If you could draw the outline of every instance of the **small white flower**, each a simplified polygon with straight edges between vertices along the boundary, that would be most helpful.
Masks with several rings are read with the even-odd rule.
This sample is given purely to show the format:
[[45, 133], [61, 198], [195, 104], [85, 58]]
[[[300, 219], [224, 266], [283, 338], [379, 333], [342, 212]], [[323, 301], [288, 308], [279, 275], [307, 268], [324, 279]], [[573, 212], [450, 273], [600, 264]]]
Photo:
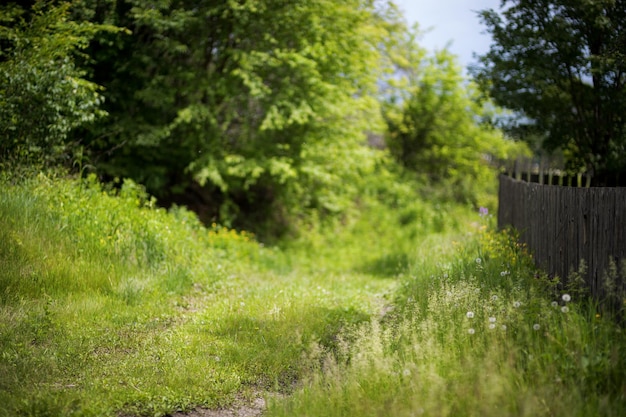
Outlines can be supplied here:
[[489, 329], [493, 330], [493, 328], [494, 330], [496, 326], [495, 323], [490, 323], [489, 325]]
[[513, 303], [513, 307], [515, 308], [519, 308], [521, 305], [522, 304], [518, 301], [516, 301]]
[[444, 273], [443, 276], [443, 278], [447, 279], [448, 277], [448, 273]]
[[481, 264], [482, 261], [480, 257], [479, 257], [478, 258], [477, 257], [475, 261], [477, 264]]
[[406, 376], [410, 376], [411, 372], [409, 369], [404, 369], [403, 371], [403, 375]]
[[533, 328], [536, 332], [537, 331], [539, 330], [541, 326], [539, 324], [535, 323], [533, 326]]
[[492, 297], [492, 301], [496, 301], [498, 300], [498, 296], [497, 295], [493, 295]]
[[469, 334], [471, 335], [475, 334], [475, 329], [471, 328], [469, 328], [468, 331]]
[[471, 319], [474, 318], [474, 313], [472, 311], [468, 311], [466, 314], [467, 318]]
[[501, 328], [504, 332], [505, 331], [507, 330], [507, 326], [503, 324], [502, 326], [501, 324]]
[[552, 307], [554, 308], [558, 307], [558, 302], [556, 301], [552, 301], [551, 304]]
[[567, 306], [563, 306], [562, 308], [561, 306], [561, 310], [563, 313], [567, 313], [569, 310], [569, 308]]
[[568, 294], [563, 294], [562, 297], [563, 301], [567, 302], [571, 301], [571, 296]]
[[495, 323], [496, 321], [496, 317], [489, 317], [489, 319], [488, 319], [490, 323]]

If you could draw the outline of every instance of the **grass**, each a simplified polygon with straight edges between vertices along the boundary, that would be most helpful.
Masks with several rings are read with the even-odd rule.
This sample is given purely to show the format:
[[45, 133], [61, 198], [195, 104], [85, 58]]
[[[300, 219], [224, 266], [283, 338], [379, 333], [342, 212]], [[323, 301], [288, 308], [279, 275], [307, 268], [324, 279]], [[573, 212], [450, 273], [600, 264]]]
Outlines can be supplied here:
[[527, 255], [509, 235], [489, 232], [488, 221], [460, 207], [408, 201], [391, 210], [370, 200], [361, 218], [332, 228], [311, 230], [281, 247], [264, 247], [248, 234], [214, 226], [206, 229], [186, 209], [162, 210], [131, 181], [115, 189], [103, 189], [93, 178], [82, 181], [41, 175], [26, 181], [4, 180], [0, 193], [0, 403], [0, 416], [120, 416], [163, 415], [196, 407], [227, 407], [238, 398], [278, 392], [289, 395], [268, 400], [267, 416], [541, 415], [562, 416], [624, 415], [626, 411], [626, 344], [620, 327], [607, 317], [596, 317], [595, 307], [576, 298], [566, 302], [546, 278], [538, 279]]
[[567, 292], [558, 292], [547, 278], [536, 275], [528, 256], [509, 235], [479, 231], [466, 245], [461, 246], [453, 262], [442, 265], [436, 274], [415, 267], [408, 272], [411, 276], [397, 293], [397, 309], [382, 320], [374, 320], [360, 327], [337, 356], [320, 351], [315, 355], [319, 368], [297, 392], [287, 399], [271, 403], [267, 416], [502, 416], [618, 416], [626, 414], [626, 335], [611, 318], [599, 316], [593, 303], [575, 299]]

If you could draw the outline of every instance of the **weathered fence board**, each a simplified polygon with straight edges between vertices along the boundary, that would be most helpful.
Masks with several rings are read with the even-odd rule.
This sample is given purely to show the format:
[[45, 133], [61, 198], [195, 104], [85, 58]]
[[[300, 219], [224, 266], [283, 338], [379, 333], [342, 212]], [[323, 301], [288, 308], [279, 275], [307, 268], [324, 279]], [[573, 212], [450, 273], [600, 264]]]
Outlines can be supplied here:
[[499, 227], [512, 226], [520, 232], [520, 240], [527, 245], [532, 254], [536, 264], [551, 275], [558, 276], [564, 284], [572, 271], [579, 271], [582, 259], [587, 267], [585, 279], [593, 295], [602, 296], [603, 282], [611, 261], [620, 266], [626, 259], [626, 188], [604, 187], [579, 188], [531, 183], [500, 175], [498, 222]]

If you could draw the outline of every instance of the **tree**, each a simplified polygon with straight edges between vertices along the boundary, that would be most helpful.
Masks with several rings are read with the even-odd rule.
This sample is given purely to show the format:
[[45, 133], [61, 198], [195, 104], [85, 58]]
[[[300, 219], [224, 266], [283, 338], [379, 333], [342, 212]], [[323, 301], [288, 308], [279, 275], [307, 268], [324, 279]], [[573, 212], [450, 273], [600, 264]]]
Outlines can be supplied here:
[[164, 1], [119, 0], [115, 2], [85, 0], [73, 10], [77, 18], [129, 28], [133, 35], [103, 34], [90, 47], [92, 81], [104, 86], [108, 118], [84, 134], [101, 173], [111, 176], [130, 177], [145, 185], [163, 201], [179, 201], [193, 189], [201, 204], [206, 205], [205, 221], [220, 221], [258, 231], [261, 224], [271, 218], [274, 224], [287, 223], [311, 210], [321, 213], [339, 213], [347, 207], [358, 192], [355, 185], [361, 172], [373, 164], [369, 149], [363, 146], [366, 130], [382, 130], [378, 104], [373, 95], [383, 61], [378, 47], [396, 26], [388, 20], [387, 1], [355, 0], [303, 0], [296, 3], [283, 0], [245, 1], [186, 0]]
[[520, 126], [528, 132], [545, 136], [544, 147], [550, 151], [561, 147], [568, 157], [570, 168], [586, 169], [599, 175], [626, 174], [626, 0], [503, 0], [500, 13], [492, 9], [480, 11], [480, 18], [493, 38], [493, 43], [488, 53], [479, 58], [482, 65], [473, 69], [473, 74], [484, 90], [489, 93], [496, 103], [520, 113], [521, 117]]
[[477, 203], [479, 196], [495, 177], [491, 164], [496, 159], [501, 159], [524, 151], [518, 145], [504, 139], [501, 131], [481, 121], [497, 108], [482, 100], [475, 86], [464, 79], [455, 57], [446, 50], [439, 51], [430, 56], [415, 42], [417, 34], [413, 33], [396, 43], [396, 53], [392, 55], [398, 70], [388, 82], [387, 101], [384, 112], [388, 128], [386, 142], [393, 156], [407, 169], [424, 177], [431, 183], [448, 191], [447, 196], [463, 202]]
[[104, 114], [100, 109], [102, 98], [98, 85], [85, 79], [85, 73], [75, 65], [76, 54], [87, 46], [91, 38], [100, 30], [114, 30], [114, 28], [74, 22], [68, 19], [68, 4], [56, 5], [46, 1], [35, 1], [31, 8], [25, 9], [12, 3], [0, 6], [0, 145], [0, 162], [10, 160], [37, 162], [51, 162], [67, 156], [74, 151], [68, 143], [68, 136], [71, 130], [93, 121]]

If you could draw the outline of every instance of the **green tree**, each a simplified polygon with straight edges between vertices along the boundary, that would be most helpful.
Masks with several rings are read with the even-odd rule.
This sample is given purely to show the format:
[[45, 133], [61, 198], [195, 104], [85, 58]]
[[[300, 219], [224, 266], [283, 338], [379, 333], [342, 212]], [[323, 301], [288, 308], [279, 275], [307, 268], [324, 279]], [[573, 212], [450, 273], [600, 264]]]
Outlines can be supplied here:
[[447, 196], [463, 202], [476, 203], [495, 176], [493, 171], [494, 161], [524, 152], [524, 148], [504, 138], [502, 132], [483, 120], [491, 119], [490, 113], [499, 111], [490, 103], [482, 100], [475, 86], [464, 79], [455, 57], [447, 50], [439, 51], [429, 56], [416, 42], [416, 32], [397, 42], [393, 58], [398, 70], [388, 82], [387, 101], [384, 113], [388, 128], [386, 142], [392, 154], [405, 168], [426, 178], [430, 183], [447, 190]]
[[102, 98], [98, 86], [84, 78], [85, 73], [75, 65], [75, 55], [87, 46], [90, 39], [97, 31], [110, 28], [68, 20], [68, 4], [55, 5], [51, 1], [35, 1], [31, 8], [25, 9], [12, 3], [0, 5], [0, 160], [56, 163], [73, 152], [72, 145], [68, 143], [68, 135], [71, 130], [93, 121], [104, 114], [100, 109]]
[[121, 0], [113, 2], [87, 0], [74, 10], [77, 18], [129, 28], [133, 35], [104, 34], [90, 47], [92, 80], [104, 86], [108, 118], [87, 133], [94, 158], [101, 171], [111, 176], [133, 177], [164, 201], [184, 201], [194, 192], [194, 200], [205, 208], [204, 221], [218, 220], [258, 231], [261, 223], [271, 220], [272, 225], [287, 225], [311, 211], [322, 214], [343, 212], [358, 193], [357, 184], [361, 174], [373, 165], [372, 150], [363, 146], [366, 130], [382, 130], [379, 108], [374, 96], [383, 64], [379, 45], [402, 26], [393, 6], [385, 1], [355, 0], [307, 0], [221, 1], [199, 0], [159, 1]]
[[545, 136], [544, 145], [549, 151], [561, 147], [568, 157], [571, 168], [585, 168], [599, 174], [626, 173], [626, 0], [503, 0], [501, 11], [483, 10], [479, 15], [493, 38], [493, 43], [488, 53], [479, 58], [482, 65], [473, 69], [473, 73], [480, 84], [498, 104], [520, 113], [523, 119], [519, 124], [524, 130]]

